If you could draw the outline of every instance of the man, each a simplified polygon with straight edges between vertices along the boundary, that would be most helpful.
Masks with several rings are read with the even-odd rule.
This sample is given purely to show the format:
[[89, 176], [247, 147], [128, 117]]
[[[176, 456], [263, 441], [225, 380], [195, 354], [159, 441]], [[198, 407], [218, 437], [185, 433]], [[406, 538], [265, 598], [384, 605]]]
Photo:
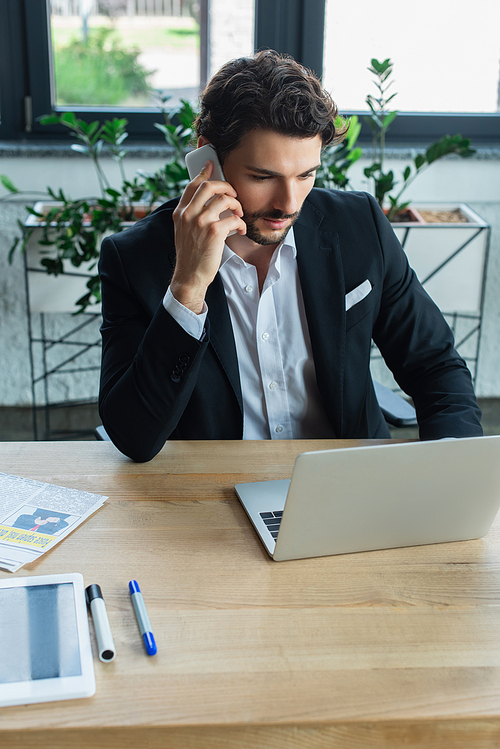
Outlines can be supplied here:
[[118, 448], [137, 461], [151, 460], [167, 439], [384, 438], [390, 435], [377, 403], [369, 371], [370, 345], [373, 338], [402, 388], [414, 399], [422, 439], [481, 435], [480, 417], [467, 368], [453, 347], [453, 337], [440, 312], [420, 286], [390, 226], [371, 195], [312, 189], [323, 147], [345, 135], [335, 131], [336, 106], [314, 76], [291, 59], [269, 51], [228, 63], [206, 86], [197, 123], [198, 145], [213, 144], [222, 165], [226, 181], [209, 181], [213, 166], [210, 160], [186, 188], [181, 198], [169, 202], [125, 232], [103, 240], [100, 266], [103, 300], [103, 346], [100, 411], [104, 426]]
[[38, 508], [32, 515], [23, 514], [18, 517], [13, 524], [12, 527], [53, 535], [69, 526], [65, 519], [70, 515], [63, 513], [55, 513], [52, 511]]

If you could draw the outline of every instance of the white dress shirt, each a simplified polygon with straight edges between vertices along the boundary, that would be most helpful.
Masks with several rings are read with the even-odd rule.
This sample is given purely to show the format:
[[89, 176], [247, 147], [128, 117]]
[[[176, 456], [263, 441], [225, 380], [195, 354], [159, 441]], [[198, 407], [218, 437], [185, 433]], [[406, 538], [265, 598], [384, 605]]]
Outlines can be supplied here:
[[[276, 248], [271, 260], [268, 273], [260, 294], [256, 268], [242, 259], [225, 245], [219, 270], [226, 295], [235, 339], [243, 401], [243, 439], [270, 439], [330, 438], [335, 436], [327, 416], [317, 387], [311, 345], [298, 273], [294, 232], [290, 229], [283, 243]], [[199, 339], [202, 337], [207, 311], [206, 304], [202, 313], [197, 315], [178, 303], [168, 288], [164, 301], [165, 308], [188, 333]]]

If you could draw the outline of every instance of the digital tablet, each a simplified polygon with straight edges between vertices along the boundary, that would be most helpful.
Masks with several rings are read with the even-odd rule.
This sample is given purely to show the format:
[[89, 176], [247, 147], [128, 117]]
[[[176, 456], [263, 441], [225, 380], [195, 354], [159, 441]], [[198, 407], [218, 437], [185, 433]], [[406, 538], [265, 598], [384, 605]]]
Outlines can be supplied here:
[[4, 706], [90, 697], [95, 693], [95, 681], [82, 574], [77, 573], [43, 576], [36, 576], [0, 580], [0, 706]]

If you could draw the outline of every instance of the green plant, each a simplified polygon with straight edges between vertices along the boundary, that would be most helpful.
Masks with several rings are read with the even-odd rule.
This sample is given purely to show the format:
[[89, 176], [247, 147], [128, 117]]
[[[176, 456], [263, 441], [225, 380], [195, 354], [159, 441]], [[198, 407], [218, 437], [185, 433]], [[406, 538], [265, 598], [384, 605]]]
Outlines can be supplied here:
[[153, 173], [138, 170], [138, 174], [144, 179], [144, 186], [150, 191], [152, 195], [174, 197], [182, 191], [189, 181], [189, 176], [185, 164], [184, 157], [194, 137], [194, 124], [196, 113], [188, 101], [182, 100], [182, 105], [175, 113], [176, 124], [172, 121], [173, 117], [166, 114], [165, 106], [170, 96], [160, 96], [161, 106], [165, 119], [165, 123], [154, 123], [155, 127], [162, 132], [166, 141], [173, 148], [173, 158], [162, 168]]
[[[77, 141], [71, 148], [88, 156], [94, 165], [100, 190], [100, 195], [74, 200], [62, 191], [48, 187], [46, 192], [20, 191], [7, 175], [0, 175], [0, 182], [8, 192], [0, 201], [19, 195], [42, 196], [58, 202], [45, 216], [26, 205], [27, 211], [39, 219], [42, 230], [41, 246], [47, 248], [42, 263], [49, 274], [58, 275], [64, 273], [63, 261], [67, 260], [77, 268], [84, 262], [96, 268], [102, 236], [106, 233], [117, 233], [123, 229], [123, 222], [139, 219], [134, 203], [141, 201], [146, 203], [146, 213], [150, 212], [155, 202], [180, 195], [189, 180], [184, 158], [193, 136], [195, 112], [186, 100], [177, 111], [167, 113], [165, 106], [169, 97], [160, 98], [165, 123], [154, 123], [173, 150], [172, 156], [165, 165], [153, 173], [140, 170], [132, 180], [126, 178], [124, 162], [127, 152], [123, 144], [127, 137], [127, 119], [117, 119], [87, 123], [70, 111], [41, 118], [43, 124], [57, 123], [66, 127]], [[390, 194], [398, 184], [392, 171], [384, 172], [385, 133], [397, 115], [397, 111], [389, 111], [387, 106], [396, 94], [387, 95], [393, 66], [389, 58], [382, 62], [372, 58], [370, 71], [375, 74], [378, 96], [367, 96], [370, 115], [365, 118], [373, 133], [373, 164], [364, 170], [365, 176], [374, 180], [376, 198], [382, 207], [386, 195], [390, 201], [389, 219], [408, 206], [410, 202], [400, 203], [402, 193], [420, 173], [435, 161], [449, 153], [468, 156], [475, 152], [461, 135], [445, 136], [427, 148], [426, 153], [415, 156], [413, 169], [408, 165], [403, 173], [402, 185], [396, 194]], [[356, 145], [361, 127], [357, 117], [353, 116], [345, 139], [342, 143], [325, 149], [315, 185], [320, 187], [345, 189], [349, 187], [348, 169], [362, 156], [362, 149]], [[90, 304], [100, 302], [100, 282], [96, 272], [87, 282], [88, 292], [76, 302], [82, 313]], [[119, 164], [122, 183], [119, 187], [110, 185], [100, 158], [105, 151]], [[9, 262], [18, 246], [24, 251], [28, 240], [36, 227], [26, 228], [22, 222], [18, 222], [20, 231], [9, 251]], [[339, 117], [338, 126], [344, 126], [344, 120]]]
[[[315, 186], [325, 188], [334, 189], [338, 188], [342, 189], [346, 189], [349, 183], [349, 177], [347, 173], [350, 168], [362, 155], [362, 149], [355, 146], [357, 140], [361, 129], [361, 125], [358, 120], [357, 116], [353, 115], [350, 120], [348, 132], [342, 143], [325, 149], [322, 155], [321, 165], [316, 174]], [[340, 116], [336, 122], [336, 125], [340, 130], [346, 123]]]
[[[384, 172], [385, 140], [386, 132], [398, 114], [397, 110], [389, 110], [388, 105], [397, 94], [388, 92], [392, 82], [388, 80], [393, 73], [393, 64], [389, 58], [381, 62], [373, 58], [369, 69], [375, 76], [375, 82], [378, 92], [377, 96], [368, 95], [366, 101], [371, 112], [364, 119], [372, 131], [372, 164], [364, 170], [365, 176], [374, 181], [374, 195], [382, 208], [387, 195], [390, 205], [388, 216], [390, 221], [410, 205], [410, 201], [401, 202], [402, 194], [418, 175], [443, 156], [453, 153], [466, 158], [476, 152], [470, 145], [470, 140], [458, 135], [445, 135], [427, 148], [424, 154], [418, 154], [413, 161], [413, 166], [408, 165], [404, 170], [402, 184], [396, 180], [392, 170]], [[389, 194], [395, 189], [397, 184], [401, 187], [393, 194]]]
[[59, 104], [81, 105], [96, 105], [115, 106], [124, 103], [133, 97], [142, 96], [146, 100], [151, 90], [147, 80], [152, 71], [145, 70], [138, 61], [140, 50], [136, 48], [125, 49], [120, 37], [115, 30], [104, 27], [90, 29], [86, 40], [74, 39], [67, 46], [55, 48], [54, 61], [57, 100]]
[[[154, 173], [141, 173], [132, 180], [127, 179], [123, 163], [127, 152], [122, 146], [128, 135], [126, 131], [127, 120], [115, 118], [101, 124], [97, 121], [88, 124], [69, 111], [40, 118], [43, 125], [57, 123], [67, 127], [78, 141], [71, 148], [88, 156], [94, 164], [101, 195], [74, 200], [60, 189], [49, 188], [42, 195], [58, 202], [44, 215], [30, 206], [25, 209], [40, 221], [42, 236], [38, 243], [47, 250], [41, 262], [49, 274], [56, 275], [64, 273], [63, 261], [68, 260], [75, 268], [90, 262], [90, 270], [96, 269], [102, 236], [106, 233], [117, 233], [123, 229], [123, 222], [140, 219], [134, 203], [141, 201], [147, 205], [143, 216], [151, 211], [155, 202], [176, 196], [183, 190], [189, 179], [183, 160], [193, 131], [194, 112], [190, 104], [184, 101], [177, 112], [166, 113], [164, 105], [167, 99], [162, 99], [162, 109], [165, 122], [157, 125], [173, 149], [173, 154], [165, 166]], [[100, 282], [96, 272], [87, 282], [88, 292], [76, 302], [82, 313], [90, 304], [100, 302]], [[111, 185], [103, 168], [101, 157], [105, 149], [119, 165], [122, 183], [118, 188]], [[37, 227], [27, 228], [19, 221], [20, 232], [9, 251], [9, 262], [18, 246], [24, 251], [30, 237]], [[4, 200], [11, 196], [31, 193], [22, 193], [6, 175], [0, 175], [0, 181], [9, 194], [0, 199]], [[178, 117], [178, 125], [173, 122], [174, 116]]]
[[168, 46], [184, 48], [189, 47], [199, 47], [200, 31], [199, 27], [196, 25], [190, 28], [169, 28], [162, 30], [165, 38], [165, 42]]

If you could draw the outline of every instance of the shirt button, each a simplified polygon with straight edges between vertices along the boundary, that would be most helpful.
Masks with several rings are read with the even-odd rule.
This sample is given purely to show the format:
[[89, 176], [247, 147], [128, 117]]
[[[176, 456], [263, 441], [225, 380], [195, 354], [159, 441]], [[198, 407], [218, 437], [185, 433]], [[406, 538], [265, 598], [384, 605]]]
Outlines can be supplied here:
[[262, 334], [262, 339], [264, 340], [268, 340], [270, 336], [271, 335], [267, 332], [266, 332]]
[[253, 286], [249, 285], [248, 285], [244, 287], [245, 292], [250, 293], [253, 291]]
[[273, 390], [277, 388], [277, 383], [275, 381], [271, 381], [269, 384], [269, 388]]
[[277, 433], [281, 433], [283, 430], [283, 426], [279, 425], [275, 428], [275, 430]]

